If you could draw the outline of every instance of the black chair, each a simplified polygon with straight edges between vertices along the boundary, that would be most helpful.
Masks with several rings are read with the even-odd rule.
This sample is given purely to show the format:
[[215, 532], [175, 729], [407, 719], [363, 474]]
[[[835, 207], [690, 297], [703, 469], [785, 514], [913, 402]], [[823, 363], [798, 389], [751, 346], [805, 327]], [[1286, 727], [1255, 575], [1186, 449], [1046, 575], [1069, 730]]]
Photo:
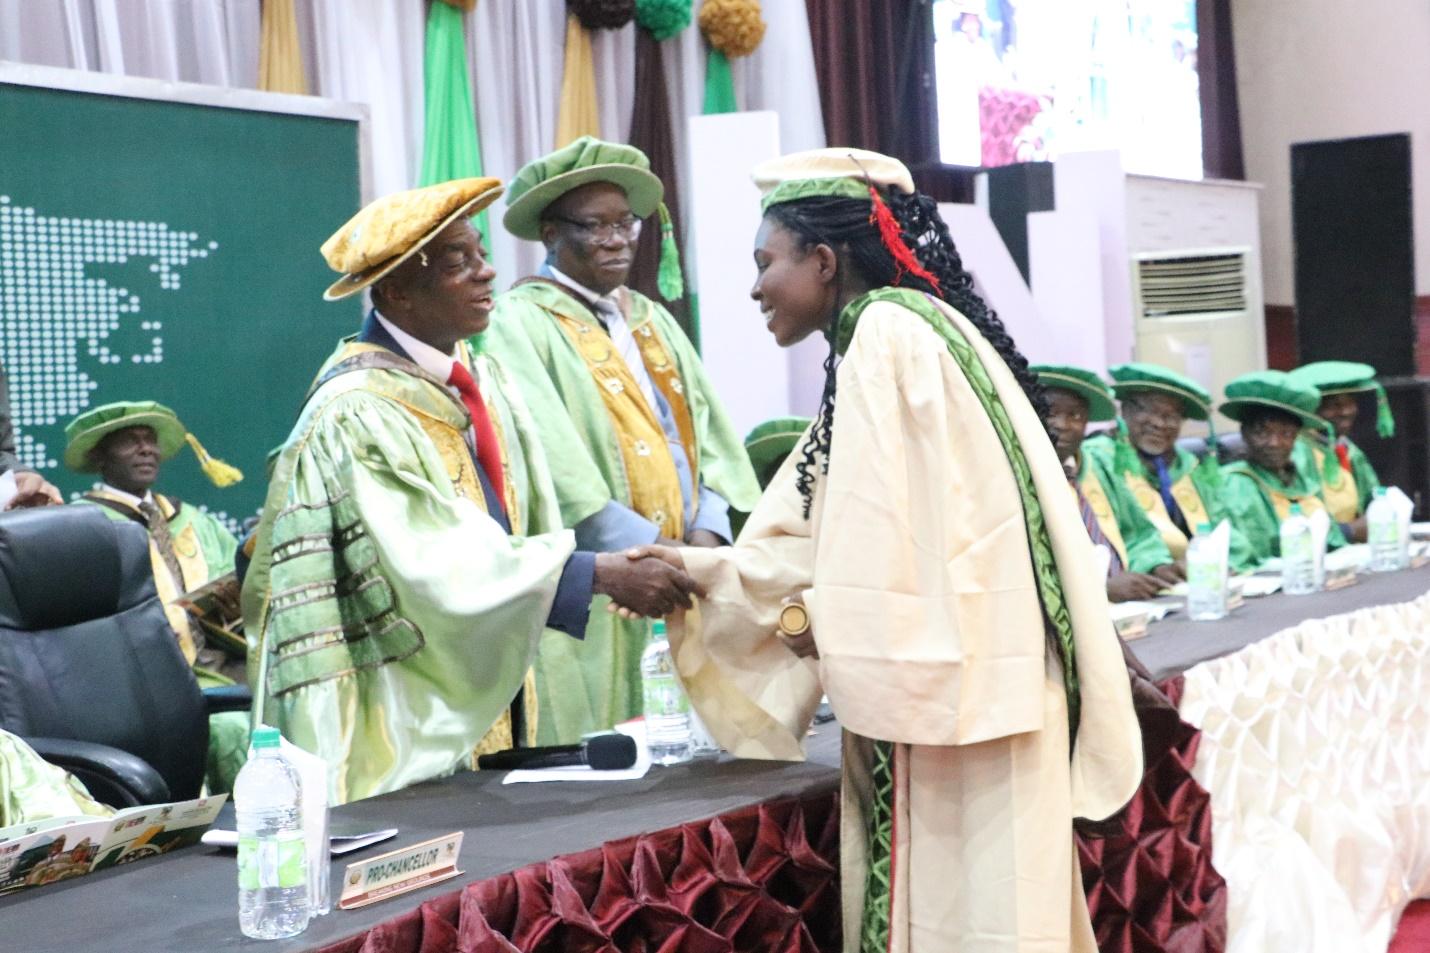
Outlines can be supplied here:
[[137, 524], [115, 522], [92, 506], [63, 506], [0, 514], [0, 727], [22, 737], [44, 757], [77, 775], [95, 798], [116, 808], [197, 797], [205, 774], [210, 712], [248, 709], [252, 698], [246, 687], [201, 691], [181, 652], [155, 589], [146, 530]]

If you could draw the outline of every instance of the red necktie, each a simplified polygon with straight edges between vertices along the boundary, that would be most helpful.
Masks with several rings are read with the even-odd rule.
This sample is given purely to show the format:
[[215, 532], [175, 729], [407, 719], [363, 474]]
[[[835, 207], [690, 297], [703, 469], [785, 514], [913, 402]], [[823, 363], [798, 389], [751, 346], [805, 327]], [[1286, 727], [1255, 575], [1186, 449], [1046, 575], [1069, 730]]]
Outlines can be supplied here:
[[470, 372], [460, 361], [454, 363], [446, 383], [456, 388], [471, 417], [476, 441], [476, 456], [488, 478], [499, 502], [505, 512], [504, 478], [498, 438], [477, 385]]
[[1348, 449], [1344, 443], [1338, 441], [1335, 445], [1335, 451], [1342, 469], [1348, 472], [1352, 472], [1352, 465], [1348, 453]]

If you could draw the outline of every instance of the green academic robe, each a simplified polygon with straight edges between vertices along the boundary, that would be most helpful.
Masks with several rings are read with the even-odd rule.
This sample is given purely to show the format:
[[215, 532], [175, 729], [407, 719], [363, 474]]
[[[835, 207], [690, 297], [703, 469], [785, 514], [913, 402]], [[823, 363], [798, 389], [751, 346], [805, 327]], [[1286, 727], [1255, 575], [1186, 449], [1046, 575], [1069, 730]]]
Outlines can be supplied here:
[[[1294, 479], [1289, 483], [1267, 470], [1244, 459], [1225, 466], [1222, 471], [1223, 484], [1222, 499], [1236, 525], [1246, 537], [1258, 562], [1279, 556], [1279, 530], [1281, 521], [1289, 515], [1291, 503], [1298, 503], [1307, 515], [1326, 508], [1320, 494], [1320, 483], [1315, 470], [1296, 465]], [[1336, 521], [1332, 519], [1327, 539], [1327, 549], [1333, 549], [1345, 545], [1346, 541]]]
[[[167, 518], [172, 544], [183, 578], [175, 579], [154, 538], [150, 536], [150, 552], [156, 588], [186, 658], [192, 666], [202, 688], [232, 685], [234, 681], [214, 669], [222, 656], [217, 649], [198, 650], [203, 636], [176, 598], [233, 571], [238, 540], [214, 517], [192, 505], [155, 492], [155, 505]], [[206, 781], [210, 794], [231, 792], [234, 779], [247, 758], [249, 718], [241, 712], [224, 712], [211, 716]], [[134, 521], [145, 526], [144, 516], [124, 499], [98, 488], [75, 502], [98, 507], [111, 521]]]
[[[290, 740], [328, 761], [331, 803], [342, 803], [394, 790], [465, 767], [505, 723], [501, 747], [512, 743], [508, 706], [525, 683], [574, 538], [560, 527], [548, 470], [527, 409], [511, 382], [491, 360], [469, 358], [501, 440], [512, 527], [529, 535], [510, 535], [488, 514], [465, 440], [468, 415], [444, 385], [414, 367], [370, 366], [329, 378], [309, 398], [276, 463], [243, 595], [255, 720], [278, 726]], [[349, 342], [330, 359], [325, 370], [350, 357], [385, 349]]]
[[1333, 484], [1327, 484], [1323, 475], [1324, 456], [1327, 452], [1325, 434], [1312, 430], [1303, 431], [1292, 456], [1298, 467], [1316, 473], [1321, 480], [1321, 495], [1334, 519], [1342, 523], [1352, 522], [1365, 513], [1374, 495], [1374, 490], [1381, 485], [1377, 474], [1362, 450], [1348, 438], [1338, 438], [1338, 442], [1345, 446], [1351, 467], [1349, 474], [1343, 468], [1337, 467], [1337, 481]]
[[[1209, 467], [1189, 451], [1174, 447], [1172, 460], [1168, 468], [1172, 494], [1193, 534], [1198, 523], [1207, 522], [1214, 525], [1230, 516], [1220, 498], [1220, 481], [1214, 479], [1208, 471]], [[1122, 472], [1124, 480], [1139, 505], [1159, 532], [1173, 557], [1184, 558], [1189, 539], [1172, 520], [1159, 491], [1156, 471], [1138, 456], [1139, 473]], [[1255, 568], [1257, 562], [1249, 542], [1233, 523], [1230, 536], [1229, 563], [1232, 572], [1248, 572]], [[1084, 442], [1082, 452], [1102, 458], [1107, 467], [1117, 468], [1118, 443], [1116, 438], [1100, 435]], [[1136, 451], [1127, 444], [1123, 452], [1136, 455]]]
[[1157, 529], [1148, 518], [1126, 484], [1113, 469], [1110, 458], [1095, 452], [1088, 452], [1085, 441], [1079, 469], [1079, 485], [1098, 520], [1100, 528], [1116, 550], [1126, 571], [1144, 573], [1173, 562], [1172, 555]]
[[[569, 329], [579, 323], [582, 335], [609, 342], [607, 334], [586, 306], [549, 281], [523, 282], [498, 298], [491, 328], [481, 336], [482, 345], [518, 380], [534, 416], [551, 468], [564, 526], [573, 527], [613, 501], [632, 508], [634, 496], [620, 437], [591, 368], [573, 343]], [[544, 638], [537, 667], [541, 744], [574, 742], [585, 732], [607, 728], [642, 711], [639, 658], [649, 638], [650, 624], [644, 620], [623, 620], [604, 611], [604, 596], [594, 603], [585, 640], [578, 643], [552, 634]], [[750, 511], [759, 497], [759, 487], [739, 436], [719, 401], [694, 349], [667, 309], [632, 290], [626, 294], [628, 324], [639, 342], [644, 328], [651, 329], [674, 366], [675, 376], [668, 382], [687, 407], [698, 479], [737, 510]], [[643, 351], [649, 369], [650, 351]]]
[[46, 820], [51, 818], [82, 815], [105, 817], [114, 812], [92, 799], [79, 780], [61, 768], [47, 762], [18, 736], [0, 729], [0, 828]]

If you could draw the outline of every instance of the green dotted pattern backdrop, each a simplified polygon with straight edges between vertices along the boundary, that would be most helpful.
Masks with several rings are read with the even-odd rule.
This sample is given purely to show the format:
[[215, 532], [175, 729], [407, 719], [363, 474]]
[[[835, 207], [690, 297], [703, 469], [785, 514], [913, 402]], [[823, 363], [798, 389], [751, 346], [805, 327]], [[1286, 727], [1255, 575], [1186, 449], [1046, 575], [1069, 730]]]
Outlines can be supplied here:
[[312, 374], [340, 337], [355, 330], [361, 317], [358, 302], [324, 303], [321, 294], [332, 278], [317, 249], [358, 208], [360, 194], [358, 121], [161, 101], [0, 83], [0, 363], [7, 369], [20, 464], [40, 470], [70, 498], [90, 487], [95, 479], [63, 468], [64, 424], [88, 407], [119, 400], [156, 400], [173, 408], [210, 452], [242, 469], [245, 481], [222, 491], [207, 482], [187, 448], [163, 467], [158, 488], [208, 509], [234, 527], [263, 503], [265, 455], [286, 436]]

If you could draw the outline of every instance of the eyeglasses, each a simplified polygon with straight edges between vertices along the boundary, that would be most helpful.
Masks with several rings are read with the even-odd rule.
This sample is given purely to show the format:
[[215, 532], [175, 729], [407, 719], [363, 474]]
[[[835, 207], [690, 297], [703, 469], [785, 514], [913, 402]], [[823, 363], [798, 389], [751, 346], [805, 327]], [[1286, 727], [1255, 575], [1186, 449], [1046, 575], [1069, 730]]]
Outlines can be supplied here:
[[618, 235], [627, 242], [634, 242], [641, 232], [642, 221], [632, 215], [613, 223], [606, 223], [576, 220], [554, 215], [555, 220], [571, 226], [584, 241], [596, 244], [607, 244]]

